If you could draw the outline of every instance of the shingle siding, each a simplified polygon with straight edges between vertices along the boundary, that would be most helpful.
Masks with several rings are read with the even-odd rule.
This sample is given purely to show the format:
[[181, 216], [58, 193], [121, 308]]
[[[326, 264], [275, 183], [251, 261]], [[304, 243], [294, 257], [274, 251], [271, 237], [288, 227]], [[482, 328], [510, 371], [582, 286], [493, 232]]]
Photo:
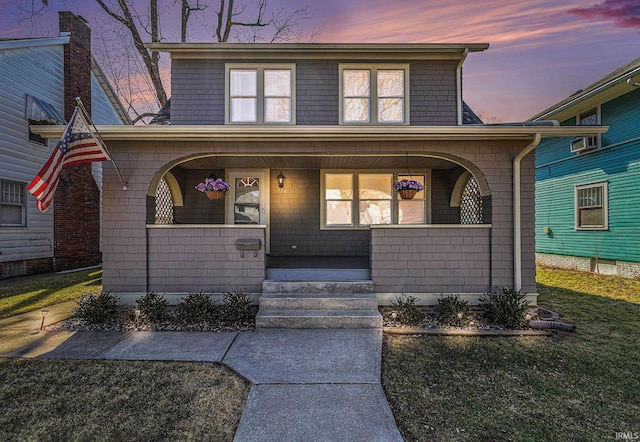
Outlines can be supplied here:
[[329, 62], [310, 61], [296, 64], [296, 77], [297, 125], [337, 125], [339, 121], [339, 83], [338, 62]]
[[410, 125], [457, 125], [457, 94], [456, 75], [457, 61], [434, 61], [432, 62], [412, 62], [410, 68]]
[[186, 60], [178, 59], [172, 61], [172, 92], [171, 115], [172, 124], [193, 125], [221, 125], [225, 123], [225, 67], [224, 62], [212, 60]]
[[[172, 93], [171, 116], [172, 124], [201, 124], [218, 125], [225, 124], [225, 63], [239, 63], [243, 60], [229, 60], [225, 61], [176, 59], [172, 61]], [[410, 125], [457, 125], [457, 97], [456, 74], [457, 63], [452, 61], [410, 62]], [[296, 125], [337, 125], [339, 121], [339, 61], [300, 60], [296, 62]], [[289, 60], [276, 60], [272, 62], [293, 63]], [[357, 63], [376, 65], [375, 61], [363, 62]]]

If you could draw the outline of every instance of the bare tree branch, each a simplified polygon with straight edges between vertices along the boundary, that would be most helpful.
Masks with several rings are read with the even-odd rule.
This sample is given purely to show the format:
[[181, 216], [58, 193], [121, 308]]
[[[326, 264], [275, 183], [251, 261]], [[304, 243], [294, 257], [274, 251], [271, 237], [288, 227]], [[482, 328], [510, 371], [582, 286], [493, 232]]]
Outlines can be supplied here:
[[[129, 5], [126, 0], [118, 0], [118, 4], [122, 13], [122, 16], [112, 10], [105, 4], [103, 0], [95, 0], [105, 12], [125, 26], [129, 31], [133, 40], [136, 49], [142, 58], [155, 89], [157, 98], [161, 106], [165, 104], [167, 100], [166, 93], [161, 78], [159, 68], [159, 53], [156, 51], [149, 51], [144, 47], [144, 43], [136, 26]], [[159, 36], [153, 32], [157, 32], [157, 23], [158, 19], [157, 10], [157, 0], [150, 0], [152, 23], [152, 30], [151, 34], [152, 42], [159, 42]], [[155, 25], [153, 23], [155, 17]]]

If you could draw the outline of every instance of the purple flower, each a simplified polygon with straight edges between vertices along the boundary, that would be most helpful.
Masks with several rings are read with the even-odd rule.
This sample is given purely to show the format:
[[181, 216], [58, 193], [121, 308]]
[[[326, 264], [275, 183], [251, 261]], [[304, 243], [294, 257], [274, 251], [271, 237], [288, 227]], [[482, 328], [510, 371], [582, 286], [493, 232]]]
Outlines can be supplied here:
[[220, 178], [207, 178], [201, 183], [194, 187], [201, 192], [212, 191], [219, 191], [226, 192], [230, 189], [230, 185], [226, 182]]
[[411, 180], [403, 179], [394, 183], [393, 187], [396, 192], [398, 192], [402, 190], [411, 189], [418, 191], [424, 190], [424, 186], [419, 182], [415, 180], [409, 179]]

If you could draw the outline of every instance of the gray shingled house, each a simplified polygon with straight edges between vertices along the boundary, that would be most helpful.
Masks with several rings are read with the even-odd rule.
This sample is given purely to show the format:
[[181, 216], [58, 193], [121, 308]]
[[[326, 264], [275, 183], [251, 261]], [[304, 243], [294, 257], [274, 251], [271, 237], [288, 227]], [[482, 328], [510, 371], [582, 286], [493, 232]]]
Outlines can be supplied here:
[[[148, 46], [172, 55], [172, 91], [170, 124], [99, 128], [129, 185], [124, 191], [111, 165], [104, 165], [103, 288], [123, 295], [137, 295], [151, 291], [163, 293], [246, 291], [260, 298], [259, 326], [328, 326], [306, 316], [317, 315], [349, 317], [336, 326], [367, 326], [380, 320], [358, 322], [363, 297], [370, 304], [388, 304], [400, 294], [411, 294], [427, 305], [443, 294], [457, 294], [471, 300], [505, 285], [527, 293], [532, 304], [536, 302], [534, 243], [534, 149], [541, 137], [588, 135], [602, 132], [605, 128], [515, 124], [507, 125], [465, 124], [465, 116], [475, 122], [462, 100], [462, 65], [468, 53], [486, 51], [488, 44], [182, 44], [162, 43]], [[195, 187], [210, 175], [222, 178], [231, 185], [223, 199], [210, 200]], [[403, 199], [394, 189], [394, 182], [410, 178], [425, 185], [412, 199]], [[326, 299], [341, 297], [342, 308]], [[287, 322], [293, 315], [309, 321]], [[341, 308], [350, 313], [325, 312]]]

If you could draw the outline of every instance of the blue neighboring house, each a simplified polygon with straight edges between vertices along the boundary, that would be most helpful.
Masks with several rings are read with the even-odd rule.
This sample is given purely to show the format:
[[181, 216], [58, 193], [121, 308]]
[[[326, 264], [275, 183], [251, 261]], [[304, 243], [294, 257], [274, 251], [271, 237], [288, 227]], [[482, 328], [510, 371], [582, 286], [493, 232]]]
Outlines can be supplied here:
[[543, 140], [536, 149], [536, 258], [539, 263], [565, 268], [631, 277], [640, 277], [640, 141], [640, 57], [591, 85], [533, 117], [533, 121], [554, 119], [564, 126], [583, 125], [596, 125], [609, 126], [609, 131], [595, 137], [552, 139]]

